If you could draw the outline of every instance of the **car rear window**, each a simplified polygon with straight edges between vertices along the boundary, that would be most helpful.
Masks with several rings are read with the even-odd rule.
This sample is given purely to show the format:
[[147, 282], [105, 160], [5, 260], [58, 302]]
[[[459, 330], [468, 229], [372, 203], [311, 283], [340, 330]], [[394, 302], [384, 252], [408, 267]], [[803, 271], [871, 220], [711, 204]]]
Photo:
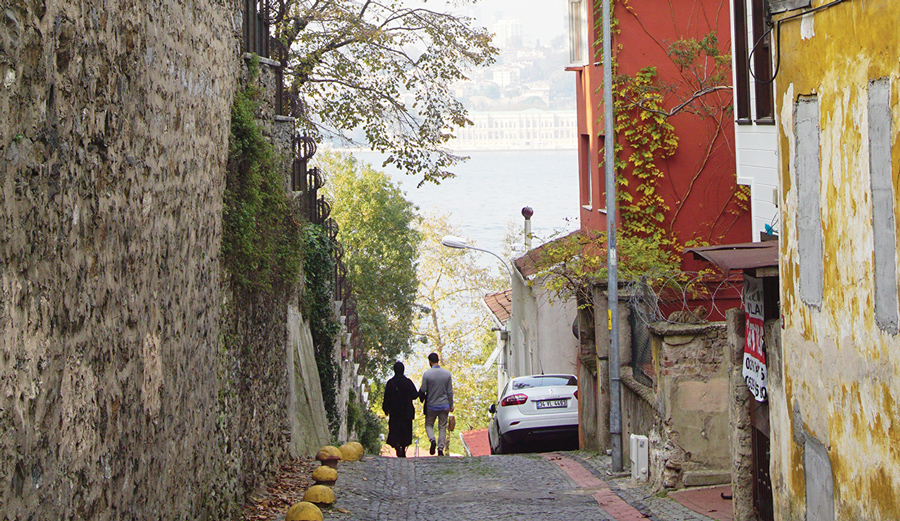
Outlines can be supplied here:
[[514, 390], [530, 388], [554, 386], [577, 386], [577, 379], [573, 376], [535, 376], [513, 380], [512, 385]]

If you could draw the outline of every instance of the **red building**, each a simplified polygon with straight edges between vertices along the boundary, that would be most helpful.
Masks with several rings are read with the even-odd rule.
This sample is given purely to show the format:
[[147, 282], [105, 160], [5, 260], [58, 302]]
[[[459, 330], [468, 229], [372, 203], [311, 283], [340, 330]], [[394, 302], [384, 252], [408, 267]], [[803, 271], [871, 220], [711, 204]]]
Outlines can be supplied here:
[[[617, 79], [616, 129], [619, 167], [628, 186], [619, 183], [618, 230], [625, 233], [640, 220], [651, 223], [676, 245], [738, 243], [751, 240], [749, 189], [737, 185], [734, 149], [734, 130], [731, 87], [729, 7], [723, 0], [669, 0], [653, 2], [628, 2], [613, 0], [613, 69]], [[571, 70], [576, 72], [578, 106], [580, 213], [582, 230], [605, 231], [606, 213], [603, 156], [604, 138], [601, 4], [583, 0], [570, 0]], [[690, 272], [697, 269], [690, 259], [682, 267]]]

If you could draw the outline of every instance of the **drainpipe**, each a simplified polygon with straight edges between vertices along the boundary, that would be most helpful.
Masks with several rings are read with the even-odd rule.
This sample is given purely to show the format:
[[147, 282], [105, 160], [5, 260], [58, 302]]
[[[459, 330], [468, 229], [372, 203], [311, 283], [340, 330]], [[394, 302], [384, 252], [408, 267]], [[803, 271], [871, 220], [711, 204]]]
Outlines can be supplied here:
[[608, 306], [611, 324], [609, 357], [610, 393], [610, 425], [612, 468], [613, 472], [623, 471], [621, 402], [620, 395], [620, 375], [617, 262], [616, 235], [616, 214], [614, 154], [615, 135], [613, 115], [613, 87], [611, 46], [610, 1], [603, 0], [602, 16], [603, 46], [603, 53], [605, 145], [604, 156], [607, 220], [608, 272]]
[[522, 208], [521, 212], [525, 220], [525, 237], [524, 241], [526, 250], [526, 252], [531, 250], [532, 244], [532, 231], [531, 218], [534, 214], [532, 207], [527, 207]]

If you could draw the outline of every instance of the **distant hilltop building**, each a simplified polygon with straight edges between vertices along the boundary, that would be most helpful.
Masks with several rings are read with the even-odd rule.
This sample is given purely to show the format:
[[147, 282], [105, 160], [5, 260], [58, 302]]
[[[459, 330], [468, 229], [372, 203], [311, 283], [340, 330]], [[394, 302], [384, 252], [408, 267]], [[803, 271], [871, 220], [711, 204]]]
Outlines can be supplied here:
[[474, 124], [457, 130], [457, 138], [448, 145], [455, 150], [530, 150], [577, 149], [577, 117], [574, 110], [552, 110], [528, 109], [516, 111], [469, 112], [469, 118]]
[[521, 21], [517, 19], [500, 19], [494, 26], [495, 34], [494, 43], [502, 48], [509, 48], [520, 47], [523, 45], [524, 27]]

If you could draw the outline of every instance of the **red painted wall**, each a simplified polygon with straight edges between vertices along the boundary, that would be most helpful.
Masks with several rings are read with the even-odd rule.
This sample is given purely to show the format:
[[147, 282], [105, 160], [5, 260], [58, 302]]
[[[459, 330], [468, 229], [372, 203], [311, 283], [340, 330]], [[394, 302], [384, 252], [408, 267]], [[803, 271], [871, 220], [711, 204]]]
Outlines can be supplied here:
[[[680, 244], [693, 239], [713, 244], [751, 241], [751, 220], [749, 211], [740, 211], [733, 198], [736, 190], [733, 114], [727, 110], [714, 117], [696, 115], [683, 112], [669, 118], [679, 138], [678, 148], [674, 155], [657, 163], [664, 175], [656, 187], [670, 208], [665, 214], [664, 226], [670, 226]], [[724, 55], [730, 50], [729, 6], [725, 0], [680, 0], [628, 1], [616, 0], [613, 13], [619, 23], [613, 48], [618, 74], [633, 75], [643, 67], [656, 66], [659, 80], [676, 86], [683, 97], [695, 91], [684, 82], [691, 78], [689, 70], [681, 73], [667, 54], [670, 44], [679, 39], [694, 38], [698, 40], [714, 30], [719, 38], [718, 47]], [[590, 150], [580, 150], [582, 156], [580, 176], [582, 200], [581, 217], [582, 228], [586, 230], [605, 230], [605, 184], [601, 158], [603, 153], [602, 66], [590, 65], [576, 69], [579, 104], [579, 131], [588, 136]], [[720, 90], [706, 96], [703, 100], [720, 107], [731, 106], [731, 90]], [[597, 3], [590, 25], [593, 29], [592, 41], [598, 41], [601, 3]], [[682, 101], [675, 95], [669, 95], [666, 108], [672, 108]], [[618, 141], [626, 147], [619, 157], [628, 157], [631, 152], [622, 136]], [[727, 70], [722, 84], [731, 85], [731, 74]]]

